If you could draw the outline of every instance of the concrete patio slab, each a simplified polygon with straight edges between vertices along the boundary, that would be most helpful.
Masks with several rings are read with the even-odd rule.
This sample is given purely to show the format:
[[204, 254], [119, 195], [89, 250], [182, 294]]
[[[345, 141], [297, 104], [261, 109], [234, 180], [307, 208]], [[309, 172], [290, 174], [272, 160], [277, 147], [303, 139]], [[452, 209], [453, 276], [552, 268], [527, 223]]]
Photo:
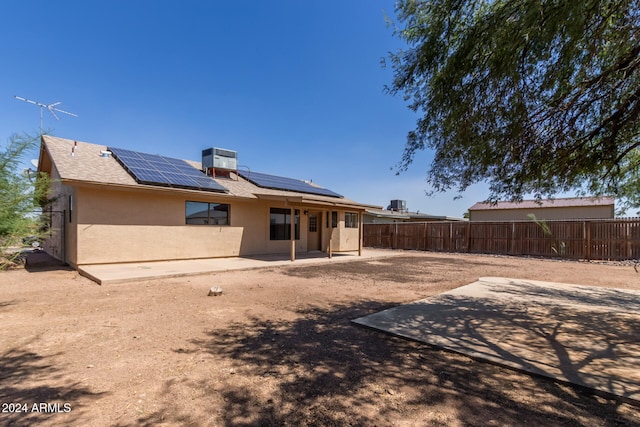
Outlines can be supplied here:
[[603, 394], [616, 396], [635, 404], [640, 404], [640, 291], [593, 287], [517, 279], [485, 277], [471, 284], [435, 296], [354, 320], [355, 323], [512, 368], [589, 388]]
[[181, 277], [233, 270], [251, 269], [280, 266], [293, 266], [317, 263], [324, 263], [352, 261], [401, 255], [403, 251], [369, 249], [362, 251], [362, 255], [358, 256], [356, 252], [340, 253], [334, 253], [331, 259], [324, 252], [311, 252], [297, 255], [293, 263], [288, 254], [278, 254], [250, 257], [234, 257], [150, 262], [82, 265], [78, 269], [80, 274], [93, 280], [102, 285], [155, 279]]

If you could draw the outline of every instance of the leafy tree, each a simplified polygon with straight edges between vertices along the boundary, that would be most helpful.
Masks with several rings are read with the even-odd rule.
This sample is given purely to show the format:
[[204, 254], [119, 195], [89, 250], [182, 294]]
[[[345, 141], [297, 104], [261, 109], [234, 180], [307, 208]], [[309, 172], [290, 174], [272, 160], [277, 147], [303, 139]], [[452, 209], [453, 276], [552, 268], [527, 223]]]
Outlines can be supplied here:
[[[23, 237], [30, 235], [38, 235], [40, 218], [33, 215], [38, 208], [47, 203], [48, 177], [43, 173], [34, 184], [30, 178], [19, 171], [20, 161], [26, 152], [37, 145], [40, 138], [24, 134], [10, 137], [5, 147], [0, 148], [0, 255], [4, 254], [9, 246], [20, 245]], [[16, 254], [7, 255], [6, 259], [16, 258]], [[6, 266], [0, 259], [0, 269]]]
[[436, 193], [453, 189], [463, 191], [471, 184], [484, 181], [490, 185], [490, 202], [504, 198], [518, 200], [528, 193], [540, 198], [571, 190], [581, 193], [617, 195], [626, 206], [639, 206], [640, 122], [640, 0], [617, 1], [501, 0], [400, 0], [396, 5], [397, 20], [395, 33], [407, 43], [407, 48], [389, 55], [395, 78], [387, 90], [392, 94], [403, 94], [411, 109], [419, 114], [415, 129], [409, 132], [403, 156], [398, 169], [399, 173], [407, 169], [418, 151], [428, 148], [436, 151], [426, 178]]

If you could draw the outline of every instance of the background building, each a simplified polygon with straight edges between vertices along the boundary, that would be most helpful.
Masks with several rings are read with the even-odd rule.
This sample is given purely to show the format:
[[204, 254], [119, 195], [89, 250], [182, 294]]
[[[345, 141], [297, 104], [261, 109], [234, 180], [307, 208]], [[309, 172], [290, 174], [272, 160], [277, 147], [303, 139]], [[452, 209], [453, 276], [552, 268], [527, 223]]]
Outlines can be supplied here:
[[519, 202], [497, 202], [496, 204], [478, 203], [469, 208], [469, 220], [474, 221], [497, 221], [530, 220], [529, 215], [534, 214], [536, 219], [547, 220], [590, 219], [607, 219], [614, 218], [615, 214], [614, 197], [587, 197], [550, 199], [537, 201], [533, 200], [526, 200]]

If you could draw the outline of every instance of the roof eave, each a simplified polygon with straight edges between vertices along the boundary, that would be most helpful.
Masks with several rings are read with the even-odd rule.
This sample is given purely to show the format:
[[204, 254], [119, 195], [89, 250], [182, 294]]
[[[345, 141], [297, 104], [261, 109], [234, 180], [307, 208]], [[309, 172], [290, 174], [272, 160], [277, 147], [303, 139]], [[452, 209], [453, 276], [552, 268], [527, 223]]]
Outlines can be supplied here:
[[362, 204], [355, 202], [344, 201], [344, 199], [336, 198], [336, 201], [325, 200], [321, 200], [301, 194], [292, 193], [291, 195], [279, 195], [255, 194], [257, 198], [264, 200], [274, 200], [305, 205], [349, 208], [364, 211], [372, 206]]
[[210, 197], [213, 196], [222, 198], [245, 199], [254, 199], [257, 197], [252, 197], [242, 196], [225, 192], [217, 192], [194, 190], [172, 187], [166, 187], [140, 184], [136, 185], [131, 185], [99, 182], [83, 180], [77, 180], [65, 178], [58, 181], [63, 184], [71, 186], [110, 189], [116, 189], [126, 191], [147, 191], [165, 193], [192, 195], [205, 195]]

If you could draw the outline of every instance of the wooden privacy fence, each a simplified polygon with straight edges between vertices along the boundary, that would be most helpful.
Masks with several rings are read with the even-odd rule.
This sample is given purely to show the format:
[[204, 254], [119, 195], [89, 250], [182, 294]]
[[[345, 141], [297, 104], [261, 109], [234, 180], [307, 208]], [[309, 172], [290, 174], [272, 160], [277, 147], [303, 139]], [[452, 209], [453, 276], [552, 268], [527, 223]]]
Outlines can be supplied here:
[[452, 252], [460, 252], [525, 256], [555, 257], [573, 259], [600, 260], [623, 260], [640, 258], [640, 218], [630, 219], [553, 221], [467, 222], [435, 222], [413, 223], [363, 224], [364, 247]]

